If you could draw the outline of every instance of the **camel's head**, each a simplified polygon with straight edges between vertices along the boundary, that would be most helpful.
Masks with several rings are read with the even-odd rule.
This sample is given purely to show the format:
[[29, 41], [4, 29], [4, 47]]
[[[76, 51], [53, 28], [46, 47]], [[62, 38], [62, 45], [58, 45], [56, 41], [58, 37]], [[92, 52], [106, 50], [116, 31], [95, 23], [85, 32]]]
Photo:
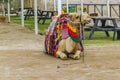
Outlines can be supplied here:
[[74, 22], [80, 22], [80, 14], [76, 13], [71, 13], [69, 14], [68, 15], [69, 19]]
[[[77, 33], [77, 35], [81, 35], [80, 34], [80, 24], [83, 24], [81, 26], [84, 26], [85, 24], [90, 22], [91, 20], [90, 16], [86, 13], [85, 13], [82, 15], [81, 15], [78, 13], [72, 13], [68, 14], [69, 19], [73, 22], [75, 22], [75, 25], [77, 23], [76, 27]], [[78, 37], [78, 39], [80, 39], [79, 36]], [[82, 29], [84, 28], [82, 27], [81, 27]]]
[[89, 15], [86, 13], [84, 13], [81, 18], [81, 23], [83, 24], [90, 23], [91, 19]]
[[81, 22], [83, 24], [89, 23], [91, 20], [90, 16], [86, 13], [85, 12], [82, 16], [78, 13], [71, 13], [67, 16], [69, 17], [71, 21], [76, 22]]

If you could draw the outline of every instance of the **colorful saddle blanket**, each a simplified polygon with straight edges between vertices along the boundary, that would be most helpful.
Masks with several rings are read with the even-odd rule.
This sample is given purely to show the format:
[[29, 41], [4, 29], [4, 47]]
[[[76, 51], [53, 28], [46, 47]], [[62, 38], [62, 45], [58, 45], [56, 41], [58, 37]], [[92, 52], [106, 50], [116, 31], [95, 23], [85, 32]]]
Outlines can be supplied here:
[[[54, 17], [49, 27], [48, 26], [48, 30], [45, 37], [45, 43], [44, 41], [45, 45], [44, 44], [45, 48], [45, 53], [50, 54], [56, 56], [56, 53], [58, 49], [58, 45], [61, 40], [64, 39], [68, 38], [69, 36], [73, 41], [77, 42], [78, 35], [79, 36], [81, 36], [76, 33], [77, 31], [76, 27], [73, 26], [75, 25], [71, 25], [70, 21], [67, 17], [67, 15], [63, 14], [58, 17]], [[79, 48], [82, 52], [84, 50], [83, 45], [81, 41], [79, 41], [80, 45], [80, 48]]]

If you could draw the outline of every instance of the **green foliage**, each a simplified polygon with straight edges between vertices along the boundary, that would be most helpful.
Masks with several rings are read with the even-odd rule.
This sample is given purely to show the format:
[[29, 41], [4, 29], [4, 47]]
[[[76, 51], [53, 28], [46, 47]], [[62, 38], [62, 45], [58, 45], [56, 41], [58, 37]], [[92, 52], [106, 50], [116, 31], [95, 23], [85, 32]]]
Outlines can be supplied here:
[[[4, 2], [8, 2], [8, 0], [4, 0]], [[0, 0], [0, 2], [3, 2], [3, 0]]]
[[[83, 12], [86, 12], [87, 10], [87, 8], [85, 7], [83, 7]], [[81, 7], [80, 7], [77, 9], [81, 11]]]
[[[5, 3], [9, 1], [8, 0], [4, 0]], [[3, 2], [3, 0], [0, 0], [0, 2]], [[11, 1], [13, 0], [9, 0]]]
[[69, 6], [69, 12], [71, 13], [76, 11], [76, 7], [75, 6], [71, 6], [70, 8]]
[[[74, 6], [69, 6], [69, 12], [71, 13], [76, 11], [76, 7]], [[66, 6], [61, 9], [63, 10], [66, 14], [67, 10]]]

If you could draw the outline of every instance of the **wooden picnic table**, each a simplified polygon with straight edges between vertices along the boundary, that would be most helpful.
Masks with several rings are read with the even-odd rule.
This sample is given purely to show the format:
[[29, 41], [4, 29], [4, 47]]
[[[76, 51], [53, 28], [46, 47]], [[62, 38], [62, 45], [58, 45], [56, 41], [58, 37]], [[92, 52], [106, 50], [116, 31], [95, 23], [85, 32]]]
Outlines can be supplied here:
[[[24, 19], [26, 20], [30, 18], [30, 16], [34, 16], [34, 11], [31, 7], [30, 10], [29, 8], [24, 16], [26, 17]], [[41, 15], [41, 11], [39, 9], [37, 10], [38, 16]]]
[[[108, 38], [110, 36], [108, 31], [113, 31], [114, 32], [113, 36], [113, 40], [114, 40], [116, 32], [117, 32], [117, 36], [118, 38], [120, 34], [119, 33], [120, 29], [117, 24], [116, 22], [116, 18], [110, 17], [92, 17], [94, 24], [92, 28], [91, 27], [91, 31], [88, 39], [90, 39], [88, 40], [92, 39], [93, 34], [94, 36], [94, 31], [105, 31], [105, 33], [107, 36]], [[107, 21], [111, 21], [112, 22], [112, 26], [111, 24], [106, 24]], [[101, 25], [100, 25], [97, 23], [101, 22]]]
[[53, 18], [51, 17], [55, 15], [53, 14], [57, 11], [41, 11], [41, 13], [38, 17], [38, 23], [42, 20], [43, 21], [42, 24], [44, 24], [47, 19], [50, 19]]
[[[38, 24], [42, 19], [42, 24], [46, 24], [45, 23], [47, 19], [51, 19], [52, 17], [53, 15], [54, 17], [54, 13], [57, 11], [41, 11], [39, 10], [37, 11], [38, 15]], [[30, 16], [34, 16], [34, 10], [32, 8], [28, 8], [30, 9], [27, 9], [27, 11], [25, 15], [24, 14], [25, 18], [24, 19], [26, 20], [30, 18]]]
[[[17, 8], [19, 9], [16, 11], [17, 17], [21, 12], [21, 8]], [[31, 7], [24, 7], [24, 11], [25, 10], [33, 9]]]

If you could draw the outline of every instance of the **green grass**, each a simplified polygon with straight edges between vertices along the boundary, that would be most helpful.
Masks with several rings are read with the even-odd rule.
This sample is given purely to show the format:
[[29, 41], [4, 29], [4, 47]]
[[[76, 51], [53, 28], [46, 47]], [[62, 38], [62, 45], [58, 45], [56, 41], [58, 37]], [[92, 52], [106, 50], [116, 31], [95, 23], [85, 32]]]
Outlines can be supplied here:
[[[45, 34], [45, 32], [48, 27], [50, 23], [50, 19], [49, 21], [48, 19], [44, 25], [41, 24], [41, 21], [38, 26], [39, 30], [39, 34]], [[25, 27], [26, 27], [31, 30], [34, 31], [34, 18], [31, 17], [29, 20], [25, 20]], [[21, 24], [21, 18], [16, 16], [11, 16], [12, 23], [13, 22], [19, 24]]]
[[[106, 37], [105, 32], [101, 31], [95, 31], [93, 36], [91, 40], [88, 40], [88, 37], [90, 33], [90, 31], [86, 31], [85, 33], [85, 37], [84, 44], [87, 45], [95, 45], [99, 46], [100, 44], [100, 46], [105, 45], [120, 45], [120, 40], [118, 40], [112, 41], [113, 33], [114, 32], [108, 32], [110, 33], [110, 37]], [[50, 23], [50, 20], [47, 20], [45, 24], [43, 25], [39, 23], [38, 27], [39, 29], [39, 34], [45, 34], [48, 27]], [[25, 20], [25, 27], [29, 28], [30, 30], [34, 31], [34, 18], [31, 17], [29, 20]], [[21, 20], [20, 17], [12, 16], [11, 18], [12, 22], [19, 24], [21, 24]]]
[[93, 36], [91, 40], [88, 40], [88, 37], [90, 33], [90, 31], [86, 31], [88, 32], [85, 32], [85, 41], [84, 41], [86, 45], [101, 45], [99, 46], [106, 45], [120, 45], [120, 41], [118, 40], [113, 40], [115, 41], [112, 40], [113, 34], [113, 32], [111, 31], [109, 32], [110, 36], [111, 37], [107, 37], [104, 31], [95, 31]]

